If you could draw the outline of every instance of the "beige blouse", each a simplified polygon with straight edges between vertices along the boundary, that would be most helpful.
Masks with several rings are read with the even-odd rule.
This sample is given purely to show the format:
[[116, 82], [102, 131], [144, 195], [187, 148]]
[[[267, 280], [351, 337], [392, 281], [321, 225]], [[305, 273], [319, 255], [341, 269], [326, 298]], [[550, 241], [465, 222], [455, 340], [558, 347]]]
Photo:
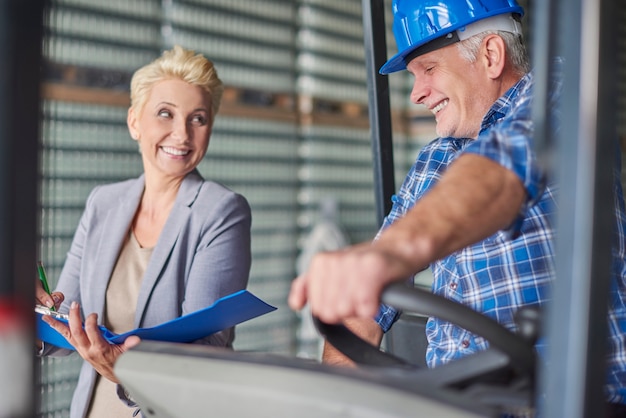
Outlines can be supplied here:
[[[153, 248], [142, 248], [131, 231], [128, 239], [124, 244], [110, 279], [106, 294], [104, 321], [105, 326], [114, 333], [120, 334], [134, 329], [134, 319], [141, 282], [152, 252]], [[87, 416], [91, 418], [107, 418], [114, 417], [118, 418], [131, 417], [136, 408], [130, 408], [120, 401], [116, 393], [116, 384], [98, 375], [96, 379], [96, 384]]]

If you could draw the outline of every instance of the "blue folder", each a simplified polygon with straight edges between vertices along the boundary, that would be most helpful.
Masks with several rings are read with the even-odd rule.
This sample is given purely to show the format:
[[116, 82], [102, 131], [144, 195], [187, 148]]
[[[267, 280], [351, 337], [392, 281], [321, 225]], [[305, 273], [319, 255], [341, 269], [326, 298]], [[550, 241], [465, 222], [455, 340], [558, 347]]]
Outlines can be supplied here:
[[[180, 317], [151, 328], [138, 328], [122, 334], [116, 334], [100, 325], [100, 329], [104, 338], [113, 344], [121, 344], [128, 336], [135, 335], [146, 340], [185, 343], [189, 343], [217, 332], [234, 326], [238, 324], [273, 311], [277, 308], [266, 303], [245, 289], [218, 300], [211, 306]], [[43, 313], [36, 311], [37, 321], [37, 334], [39, 339], [49, 344], [72, 350], [75, 349], [64, 337], [42, 320]], [[66, 323], [67, 319], [55, 315], [57, 320]]]

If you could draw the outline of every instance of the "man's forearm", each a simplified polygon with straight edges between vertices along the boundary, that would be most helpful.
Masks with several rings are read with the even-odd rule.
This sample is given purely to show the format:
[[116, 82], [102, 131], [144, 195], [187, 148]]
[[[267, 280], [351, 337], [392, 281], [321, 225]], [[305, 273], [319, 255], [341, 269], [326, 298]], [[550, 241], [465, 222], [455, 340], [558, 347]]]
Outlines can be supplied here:
[[479, 241], [510, 225], [516, 217], [526, 197], [526, 192], [520, 179], [512, 172], [484, 157], [472, 154], [467, 154], [458, 158], [449, 168], [435, 187], [416, 203], [414, 207], [404, 216], [385, 229], [373, 243], [363, 243], [337, 251], [317, 254], [310, 263], [309, 269], [292, 283], [289, 304], [294, 309], [301, 309], [308, 301], [312, 313], [325, 322], [336, 323], [348, 318], [373, 318], [380, 304], [380, 295], [388, 284], [395, 281], [404, 281], [432, 262]]
[[428, 193], [403, 217], [389, 227], [375, 244], [401, 257], [410, 271], [399, 272], [398, 278], [406, 277], [429, 263], [488, 237], [497, 231], [507, 227], [514, 221], [526, 196], [526, 192], [520, 179], [512, 172], [487, 158], [473, 154], [465, 154], [458, 158], [442, 177], [441, 181]]

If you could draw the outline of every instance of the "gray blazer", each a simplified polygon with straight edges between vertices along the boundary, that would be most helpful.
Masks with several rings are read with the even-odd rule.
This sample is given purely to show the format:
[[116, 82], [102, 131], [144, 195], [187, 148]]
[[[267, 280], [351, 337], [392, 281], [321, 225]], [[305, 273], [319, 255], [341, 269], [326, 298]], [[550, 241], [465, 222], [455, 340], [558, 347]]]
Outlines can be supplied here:
[[[211, 305], [218, 299], [247, 287], [251, 262], [251, 245], [250, 241], [251, 211], [245, 198], [217, 183], [205, 181], [195, 169], [184, 178], [171, 212], [151, 256], [140, 289], [134, 323], [135, 327], [151, 327]], [[144, 189], [144, 175], [139, 178], [94, 188], [89, 197], [55, 290], [65, 293], [65, 300], [59, 311], [68, 312], [71, 301], [78, 301], [81, 305], [83, 316], [95, 312], [102, 323], [107, 285], [137, 209]], [[96, 375], [94, 370], [86, 361], [82, 368], [71, 406], [71, 418], [84, 417], [90, 402]], [[232, 347], [235, 329], [229, 329], [204, 338], [197, 343]], [[43, 354], [62, 355], [68, 351], [46, 346]]]

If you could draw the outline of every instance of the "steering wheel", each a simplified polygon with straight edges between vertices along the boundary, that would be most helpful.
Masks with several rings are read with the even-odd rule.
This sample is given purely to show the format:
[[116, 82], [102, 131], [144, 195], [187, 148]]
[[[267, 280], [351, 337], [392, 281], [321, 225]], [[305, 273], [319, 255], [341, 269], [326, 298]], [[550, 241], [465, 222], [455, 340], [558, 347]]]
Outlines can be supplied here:
[[[533, 345], [538, 333], [539, 310], [531, 308], [520, 310], [516, 320], [521, 333], [517, 334], [505, 328], [494, 320], [466, 306], [419, 288], [409, 287], [401, 283], [395, 283], [385, 288], [381, 298], [383, 303], [403, 311], [436, 317], [455, 324], [486, 339], [490, 344], [490, 350], [494, 349], [504, 354], [509, 360], [509, 366], [522, 375], [534, 376], [536, 357]], [[396, 356], [382, 351], [357, 336], [343, 325], [327, 324], [314, 317], [313, 320], [320, 334], [333, 346], [357, 364], [384, 367], [419, 368]]]

